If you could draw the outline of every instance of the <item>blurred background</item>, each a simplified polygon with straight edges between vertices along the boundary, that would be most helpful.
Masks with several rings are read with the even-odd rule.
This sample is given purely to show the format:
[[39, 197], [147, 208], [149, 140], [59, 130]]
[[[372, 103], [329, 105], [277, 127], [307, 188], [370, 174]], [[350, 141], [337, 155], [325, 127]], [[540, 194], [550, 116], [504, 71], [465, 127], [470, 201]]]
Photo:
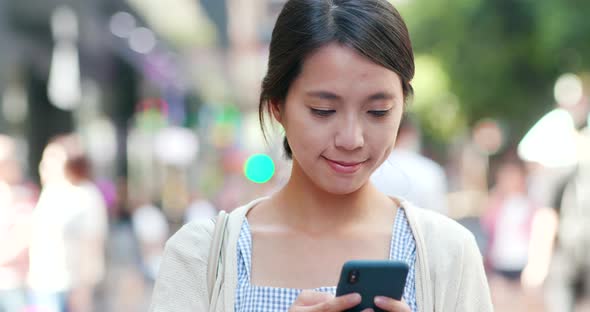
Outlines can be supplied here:
[[[27, 311], [107, 311], [147, 311], [152, 287], [166, 239], [188, 221], [212, 217], [221, 209], [228, 211], [255, 198], [272, 193], [286, 181], [291, 167], [282, 154], [280, 129], [274, 125], [266, 142], [258, 122], [258, 95], [267, 60], [272, 26], [285, 0], [44, 0], [0, 0], [0, 312]], [[389, 194], [404, 197], [459, 221], [474, 233], [484, 257], [496, 311], [590, 311], [590, 195], [590, 139], [587, 127], [590, 108], [590, 25], [588, 1], [466, 0], [391, 0], [406, 19], [413, 41], [416, 60], [415, 94], [392, 157], [372, 176], [375, 184]]]

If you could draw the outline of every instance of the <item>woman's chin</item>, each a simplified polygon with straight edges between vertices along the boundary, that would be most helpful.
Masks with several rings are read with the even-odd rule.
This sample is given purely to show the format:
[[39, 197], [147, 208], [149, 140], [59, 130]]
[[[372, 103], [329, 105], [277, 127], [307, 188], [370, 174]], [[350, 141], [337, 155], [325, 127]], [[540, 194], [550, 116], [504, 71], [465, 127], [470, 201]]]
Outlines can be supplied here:
[[325, 192], [335, 195], [347, 195], [352, 194], [359, 191], [361, 189], [367, 184], [367, 180], [363, 183], [325, 183], [327, 184], [322, 186]]

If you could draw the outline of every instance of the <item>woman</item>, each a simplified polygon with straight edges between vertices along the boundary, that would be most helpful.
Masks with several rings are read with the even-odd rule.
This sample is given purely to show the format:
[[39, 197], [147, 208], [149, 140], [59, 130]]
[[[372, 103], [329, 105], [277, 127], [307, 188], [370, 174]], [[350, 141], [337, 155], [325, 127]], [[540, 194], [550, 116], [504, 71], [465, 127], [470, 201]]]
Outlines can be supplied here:
[[262, 85], [260, 117], [268, 112], [285, 130], [284, 150], [294, 163], [288, 183], [271, 197], [257, 200], [233, 211], [229, 217], [222, 247], [222, 256], [220, 288], [213, 293], [208, 292], [207, 275], [208, 256], [215, 226], [211, 221], [188, 224], [169, 240], [155, 289], [151, 311], [343, 311], [357, 305], [361, 299], [358, 293], [334, 298], [335, 286], [343, 263], [352, 259], [393, 259], [407, 262], [411, 268], [402, 301], [377, 297], [375, 305], [386, 311], [492, 311], [490, 299], [481, 259], [473, 238], [467, 231], [449, 219], [414, 207], [409, 203], [382, 195], [369, 181], [370, 175], [388, 156], [393, 146], [406, 99], [413, 92], [410, 84], [414, 71], [412, 48], [406, 27], [398, 12], [385, 0], [291, 0], [286, 3], [276, 22], [271, 41], [268, 71]]

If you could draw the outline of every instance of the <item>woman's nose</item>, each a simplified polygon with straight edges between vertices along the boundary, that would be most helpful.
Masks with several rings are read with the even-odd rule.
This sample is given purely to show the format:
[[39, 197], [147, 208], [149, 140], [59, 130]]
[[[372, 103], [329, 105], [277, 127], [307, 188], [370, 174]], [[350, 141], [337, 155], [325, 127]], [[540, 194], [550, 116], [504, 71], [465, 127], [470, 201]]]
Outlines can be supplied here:
[[363, 146], [364, 144], [363, 128], [359, 121], [351, 118], [351, 119], [344, 122], [340, 125], [335, 138], [335, 146], [347, 150], [355, 150]]

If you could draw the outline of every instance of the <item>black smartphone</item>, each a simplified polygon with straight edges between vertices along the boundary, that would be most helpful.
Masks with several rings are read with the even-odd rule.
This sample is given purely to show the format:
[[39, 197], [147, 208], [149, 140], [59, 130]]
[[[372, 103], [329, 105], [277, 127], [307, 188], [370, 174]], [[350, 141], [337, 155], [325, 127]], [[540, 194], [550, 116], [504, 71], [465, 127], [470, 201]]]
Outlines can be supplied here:
[[368, 308], [373, 308], [376, 312], [383, 311], [375, 306], [374, 301], [374, 297], [379, 296], [389, 297], [397, 300], [401, 300], [404, 290], [409, 267], [406, 263], [397, 261], [385, 260], [353, 260], [345, 263], [342, 269], [336, 292], [336, 296], [340, 296], [352, 293], [359, 293], [362, 297], [361, 303], [355, 307], [345, 312], [358, 312]]

